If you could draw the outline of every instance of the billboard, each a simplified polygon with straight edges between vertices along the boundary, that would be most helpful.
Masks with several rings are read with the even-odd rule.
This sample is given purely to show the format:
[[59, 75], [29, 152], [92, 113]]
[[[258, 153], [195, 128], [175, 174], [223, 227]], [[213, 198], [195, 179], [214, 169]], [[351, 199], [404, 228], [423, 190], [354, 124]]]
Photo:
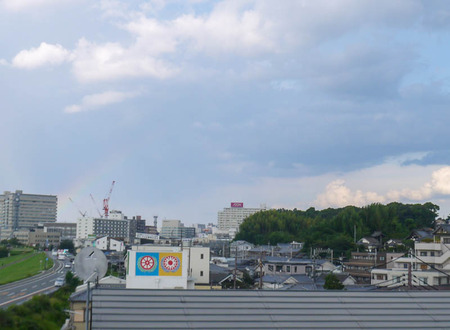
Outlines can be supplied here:
[[136, 252], [136, 267], [135, 272], [136, 276], [182, 276], [182, 253], [177, 253], [169, 252], [165, 253], [145, 252]]
[[158, 235], [143, 233], [136, 233], [136, 238], [144, 239], [155, 240], [159, 239], [159, 236]]
[[232, 202], [231, 205], [231, 207], [239, 208], [243, 208], [243, 206], [244, 206], [242, 202]]

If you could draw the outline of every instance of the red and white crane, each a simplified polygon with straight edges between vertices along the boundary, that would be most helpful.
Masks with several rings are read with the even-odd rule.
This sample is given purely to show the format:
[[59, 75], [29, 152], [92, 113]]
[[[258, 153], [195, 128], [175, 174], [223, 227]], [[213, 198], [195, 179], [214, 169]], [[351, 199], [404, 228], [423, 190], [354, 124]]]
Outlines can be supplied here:
[[108, 218], [109, 212], [109, 202], [113, 189], [115, 182], [116, 181], [113, 181], [111, 187], [107, 196], [103, 201], [103, 205], [104, 215], [105, 218]]

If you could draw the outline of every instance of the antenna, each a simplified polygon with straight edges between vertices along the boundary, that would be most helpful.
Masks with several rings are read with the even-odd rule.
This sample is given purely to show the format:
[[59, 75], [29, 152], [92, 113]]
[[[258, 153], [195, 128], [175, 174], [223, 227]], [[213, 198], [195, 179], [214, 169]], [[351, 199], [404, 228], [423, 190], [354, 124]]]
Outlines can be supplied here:
[[93, 281], [98, 282], [99, 279], [103, 278], [106, 273], [108, 265], [107, 260], [105, 256], [102, 251], [94, 247], [86, 247], [76, 256], [74, 266], [77, 276], [81, 278], [86, 282], [87, 286], [86, 307], [85, 311], [86, 329], [89, 329], [89, 316], [90, 294], [91, 296], [90, 287], [90, 282]]
[[83, 249], [78, 253], [75, 259], [74, 265], [74, 269], [78, 277], [82, 279], [86, 282], [91, 282], [103, 278], [106, 273], [108, 266], [106, 257], [102, 251], [94, 247], [87, 247]]
[[103, 201], [103, 202], [104, 208], [103, 206], [104, 214], [105, 218], [108, 218], [109, 212], [109, 202], [113, 189], [115, 182], [116, 181], [112, 181], [112, 184], [110, 188], [109, 192], [107, 196]]

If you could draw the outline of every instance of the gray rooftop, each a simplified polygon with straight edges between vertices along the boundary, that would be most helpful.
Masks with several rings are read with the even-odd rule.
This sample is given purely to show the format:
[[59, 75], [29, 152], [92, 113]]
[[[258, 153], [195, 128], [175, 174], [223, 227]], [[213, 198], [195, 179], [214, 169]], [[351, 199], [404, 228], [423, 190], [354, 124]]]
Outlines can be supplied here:
[[98, 288], [93, 291], [93, 329], [289, 329], [309, 328], [322, 329], [338, 328], [343, 329], [392, 329], [431, 328], [450, 329], [450, 316], [447, 305], [450, 301], [450, 291], [421, 292], [417, 291], [401, 292], [309, 291], [236, 291], [232, 290], [214, 291], [192, 290], [148, 290], [126, 289], [106, 289]]

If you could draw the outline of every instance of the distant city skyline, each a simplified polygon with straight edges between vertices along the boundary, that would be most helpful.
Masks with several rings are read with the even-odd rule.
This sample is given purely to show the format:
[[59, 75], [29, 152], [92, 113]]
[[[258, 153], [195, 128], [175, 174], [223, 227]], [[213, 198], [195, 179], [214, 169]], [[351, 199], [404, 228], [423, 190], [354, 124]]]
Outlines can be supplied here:
[[128, 216], [141, 215], [150, 222], [154, 214], [163, 219], [179, 219], [185, 224], [217, 222], [217, 213], [232, 202], [243, 202], [246, 207], [317, 209], [350, 205], [362, 206], [376, 202], [423, 203], [429, 201], [440, 206], [440, 215], [445, 218], [450, 214], [450, 194], [449, 103], [450, 3], [443, 1], [376, 1], [342, 0], [293, 1], [247, 0], [239, 1], [173, 0], [126, 1], [122, 0], [0, 0], [0, 135], [2, 154], [0, 164], [0, 192], [21, 190], [25, 193], [58, 195], [58, 222], [75, 222], [81, 210], [95, 217], [113, 181], [117, 181], [110, 202], [110, 210], [120, 210]]

